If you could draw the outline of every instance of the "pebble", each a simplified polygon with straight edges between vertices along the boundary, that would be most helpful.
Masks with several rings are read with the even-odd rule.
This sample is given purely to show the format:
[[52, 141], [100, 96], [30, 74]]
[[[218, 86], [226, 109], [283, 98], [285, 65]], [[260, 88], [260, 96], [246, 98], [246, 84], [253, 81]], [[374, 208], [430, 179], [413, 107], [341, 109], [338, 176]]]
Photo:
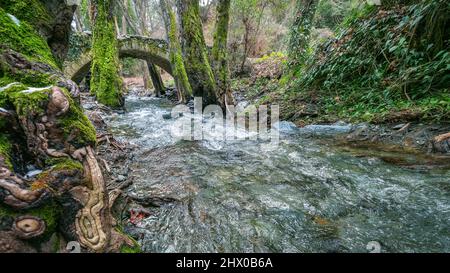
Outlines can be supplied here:
[[172, 119], [172, 115], [170, 114], [164, 114], [163, 117], [163, 119], [168, 120]]

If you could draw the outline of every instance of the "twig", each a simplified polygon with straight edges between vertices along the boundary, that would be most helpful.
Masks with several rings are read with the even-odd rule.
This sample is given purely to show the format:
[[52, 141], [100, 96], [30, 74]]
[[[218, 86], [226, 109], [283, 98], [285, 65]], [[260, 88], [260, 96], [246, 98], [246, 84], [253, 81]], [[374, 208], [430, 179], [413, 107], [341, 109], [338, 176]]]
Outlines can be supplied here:
[[450, 139], [450, 132], [448, 133], [437, 136], [434, 138], [435, 142], [438, 142], [436, 143], [442, 142], [448, 139]]

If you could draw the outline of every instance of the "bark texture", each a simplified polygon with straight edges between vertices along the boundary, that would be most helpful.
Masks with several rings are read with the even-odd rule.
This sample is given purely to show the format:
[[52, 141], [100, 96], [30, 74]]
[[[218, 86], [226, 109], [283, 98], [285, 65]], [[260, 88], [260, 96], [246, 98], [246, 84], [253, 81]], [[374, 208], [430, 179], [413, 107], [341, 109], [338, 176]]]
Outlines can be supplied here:
[[52, 0], [1, 0], [0, 5], [8, 13], [12, 14], [20, 20], [25, 21], [34, 27], [47, 42], [58, 64], [62, 64], [67, 55], [69, 47], [69, 35], [71, 28], [72, 19], [77, 6], [81, 2], [77, 0], [68, 1]]
[[230, 16], [229, 15], [231, 0], [218, 0], [217, 15], [214, 36], [214, 43], [211, 54], [212, 65], [215, 75], [217, 85], [218, 99], [220, 104], [224, 108], [228, 105], [234, 105], [234, 99], [231, 91], [230, 84], [227, 41], [228, 43], [228, 32]]
[[181, 40], [184, 62], [189, 81], [193, 90], [194, 97], [202, 97], [204, 106], [218, 103], [217, 88], [214, 75], [209, 62], [209, 54], [205, 42], [200, 14], [199, 1], [195, 0], [177, 0], [177, 10], [179, 15], [181, 26]]
[[[130, 244], [126, 237], [114, 235], [107, 193], [102, 175], [93, 151], [97, 141], [95, 129], [84, 114], [79, 102], [79, 90], [77, 85], [65, 77], [59, 69], [45, 37], [38, 34], [39, 28], [28, 22], [15, 20], [5, 12], [3, 4], [0, 8], [0, 210], [0, 252], [64, 252], [67, 241], [76, 241], [80, 243], [83, 251], [88, 252], [119, 251], [121, 245]], [[22, 7], [24, 12], [36, 12], [28, 0], [28, 8], [23, 7], [24, 1], [11, 1], [8, 10], [16, 9], [15, 5]], [[42, 8], [41, 12], [49, 16], [50, 12], [37, 0], [34, 4]]]
[[99, 102], [114, 108], [122, 107], [124, 102], [122, 95], [123, 84], [120, 75], [120, 67], [118, 47], [117, 36], [115, 30], [113, 14], [112, 15], [114, 0], [92, 0], [91, 5], [93, 24], [93, 33], [92, 48], [93, 60], [91, 68], [91, 91], [96, 95]]
[[178, 98], [180, 102], [185, 103], [193, 94], [191, 85], [190, 85], [185, 66], [183, 60], [179, 34], [175, 14], [171, 7], [168, 5], [166, 0], [160, 0], [160, 6], [162, 13], [163, 18], [167, 36], [167, 40], [169, 45], [169, 55], [172, 67], [173, 75], [177, 89], [178, 94]]
[[151, 78], [152, 80], [153, 86], [155, 90], [156, 95], [159, 96], [164, 95], [165, 93], [165, 89], [161, 76], [159, 69], [153, 64], [151, 63], [147, 63], [148, 70]]

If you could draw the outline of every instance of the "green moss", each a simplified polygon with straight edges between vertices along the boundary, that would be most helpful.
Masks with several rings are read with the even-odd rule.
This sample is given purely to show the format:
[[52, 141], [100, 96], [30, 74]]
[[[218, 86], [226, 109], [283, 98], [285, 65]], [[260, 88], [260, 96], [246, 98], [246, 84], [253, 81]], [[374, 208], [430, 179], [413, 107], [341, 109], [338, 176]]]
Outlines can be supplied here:
[[167, 10], [170, 18], [170, 27], [169, 25], [170, 31], [168, 37], [169, 37], [170, 51], [170, 58], [173, 68], [173, 72], [174, 76], [181, 86], [177, 88], [183, 88], [184, 94], [187, 98], [193, 95], [192, 88], [189, 82], [185, 66], [183, 60], [182, 55], [182, 51], [181, 46], [179, 42], [178, 35], [177, 24], [175, 15], [171, 8]]
[[41, 207], [25, 210], [19, 212], [0, 204], [0, 218], [7, 217], [11, 217], [15, 218], [20, 216], [27, 215], [38, 217], [44, 221], [46, 225], [46, 230], [42, 235], [35, 239], [35, 241], [47, 241], [56, 230], [58, 224], [58, 220], [61, 214], [61, 210], [59, 206], [54, 202], [52, 202]]
[[15, 107], [16, 112], [19, 116], [30, 115], [39, 115], [45, 113], [46, 106], [49, 100], [49, 95], [51, 92], [51, 88], [46, 89], [32, 92], [30, 93], [26, 92], [27, 88], [26, 86], [20, 84], [11, 88], [7, 91], [9, 94], [9, 98], [11, 102]]
[[183, 54], [185, 67], [195, 96], [203, 97], [204, 105], [212, 104], [216, 104], [217, 100], [216, 89], [217, 88], [214, 75], [209, 62], [209, 58], [203, 33], [199, 9], [199, 2], [194, 0], [183, 1], [178, 8], [180, 13], [183, 37], [184, 41]]
[[65, 158], [51, 158], [47, 160], [46, 161], [46, 165], [49, 166], [53, 166], [52, 170], [56, 171], [61, 170], [78, 170], [82, 172], [84, 171], [84, 169], [83, 165], [79, 162], [71, 159]]
[[30, 90], [28, 87], [21, 83], [17, 83], [12, 85], [7, 89], [0, 92], [0, 103], [4, 105], [12, 105], [17, 114], [20, 116], [31, 114], [33, 115], [38, 114], [43, 114], [49, 99], [49, 95], [51, 91], [51, 88], [38, 89], [35, 91]]
[[14, 82], [14, 80], [6, 76], [4, 76], [0, 78], [0, 88], [5, 86], [13, 82]]
[[137, 245], [133, 247], [126, 246], [122, 246], [120, 250], [121, 253], [128, 254], [133, 254], [142, 253], [142, 251], [139, 245]]
[[64, 133], [66, 139], [70, 137], [74, 134], [78, 136], [69, 142], [77, 148], [81, 148], [86, 146], [90, 146], [94, 147], [97, 141], [95, 128], [83, 112], [80, 106], [76, 104], [70, 96], [67, 90], [62, 89], [66, 96], [69, 100], [69, 111], [65, 115], [60, 117], [59, 123]]
[[292, 104], [300, 102], [317, 104], [319, 111], [319, 116], [331, 122], [339, 119], [354, 122], [364, 121], [371, 122], [409, 121], [414, 120], [450, 121], [450, 100], [449, 96], [450, 76], [450, 53], [447, 48], [438, 45], [450, 43], [445, 26], [449, 24], [448, 13], [450, 6], [449, 1], [438, 0], [436, 1], [424, 1], [419, 4], [410, 6], [398, 6], [394, 8], [373, 7], [367, 8], [346, 20], [335, 40], [327, 42], [319, 46], [314, 54], [310, 55], [305, 67], [301, 68], [297, 78], [287, 94], [287, 101]]
[[[69, 142], [77, 148], [96, 145], [96, 130], [92, 124], [83, 112], [80, 106], [75, 103], [66, 89], [62, 88], [61, 89], [69, 101], [69, 111], [58, 119], [58, 123], [63, 132], [66, 139], [71, 138], [73, 139]], [[5, 90], [0, 93], [0, 103], [5, 104], [9, 103], [14, 106], [16, 112], [19, 116], [30, 115], [41, 115], [45, 114], [45, 110], [49, 100], [49, 96], [51, 92], [51, 88], [30, 92], [25, 91], [29, 88], [22, 84], [16, 84]]]
[[122, 81], [120, 75], [118, 46], [113, 19], [109, 14], [110, 4], [111, 0], [98, 0], [96, 6], [96, 16], [94, 21], [92, 49], [93, 58], [91, 70], [92, 77], [91, 80], [91, 90], [97, 97], [98, 101], [108, 106], [116, 108], [123, 106], [122, 91]]
[[131, 247], [127, 245], [122, 245], [120, 248], [120, 253], [133, 254], [142, 253], [142, 251], [141, 247], [138, 242], [128, 235], [124, 233], [123, 228], [120, 226], [119, 226], [115, 228], [117, 232], [124, 236], [128, 237], [133, 243], [134, 245]]
[[[19, 52], [29, 59], [51, 65], [52, 67], [57, 67], [56, 63], [52, 55], [49, 47], [42, 37], [40, 37], [30, 24], [25, 21], [22, 21], [18, 24], [16, 24], [3, 8], [0, 8], [0, 44], [10, 48], [17, 52]], [[22, 0], [17, 2], [23, 2]]]
[[213, 47], [211, 53], [212, 64], [214, 71], [218, 88], [221, 95], [226, 93], [229, 89], [230, 83], [228, 61], [228, 52], [227, 43], [228, 39], [229, 17], [229, 12], [231, 1], [229, 0], [223, 0], [218, 3], [217, 10], [217, 17], [214, 35], [214, 42]]
[[0, 69], [0, 73], [4, 73], [4, 76], [0, 78], [0, 88], [14, 82], [19, 82], [23, 84], [28, 86], [39, 87], [44, 87], [54, 85], [55, 82], [50, 74], [44, 73], [39, 72], [31, 70], [16, 70], [12, 73], [11, 71], [5, 70]]
[[51, 21], [51, 17], [47, 12], [42, 2], [38, 0], [0, 0], [0, 6], [5, 9], [6, 12], [11, 14], [18, 18], [19, 20], [28, 22], [30, 24], [35, 27], [39, 27], [43, 25], [47, 24]]
[[[5, 159], [5, 163], [10, 170], [14, 169], [13, 168], [13, 165], [11, 161], [11, 150], [12, 148], [11, 143], [7, 136], [2, 133], [0, 133], [0, 155]], [[1, 125], [0, 127], [1, 129]]]

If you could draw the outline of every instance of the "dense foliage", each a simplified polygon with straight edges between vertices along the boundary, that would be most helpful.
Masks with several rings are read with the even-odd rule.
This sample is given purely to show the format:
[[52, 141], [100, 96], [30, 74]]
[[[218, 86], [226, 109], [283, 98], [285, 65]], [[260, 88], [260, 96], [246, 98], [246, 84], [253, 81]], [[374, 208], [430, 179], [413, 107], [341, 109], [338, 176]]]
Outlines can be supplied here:
[[323, 106], [324, 114], [335, 114], [342, 118], [352, 118], [368, 120], [380, 120], [389, 119], [393, 111], [405, 113], [405, 118], [424, 118], [449, 119], [450, 109], [450, 63], [448, 21], [449, 4], [447, 1], [425, 1], [424, 3], [408, 6], [400, 6], [390, 9], [379, 9], [372, 7], [367, 7], [362, 14], [357, 14], [346, 20], [338, 37], [318, 48], [315, 54], [311, 55], [308, 63], [291, 92], [296, 96], [310, 98]]

